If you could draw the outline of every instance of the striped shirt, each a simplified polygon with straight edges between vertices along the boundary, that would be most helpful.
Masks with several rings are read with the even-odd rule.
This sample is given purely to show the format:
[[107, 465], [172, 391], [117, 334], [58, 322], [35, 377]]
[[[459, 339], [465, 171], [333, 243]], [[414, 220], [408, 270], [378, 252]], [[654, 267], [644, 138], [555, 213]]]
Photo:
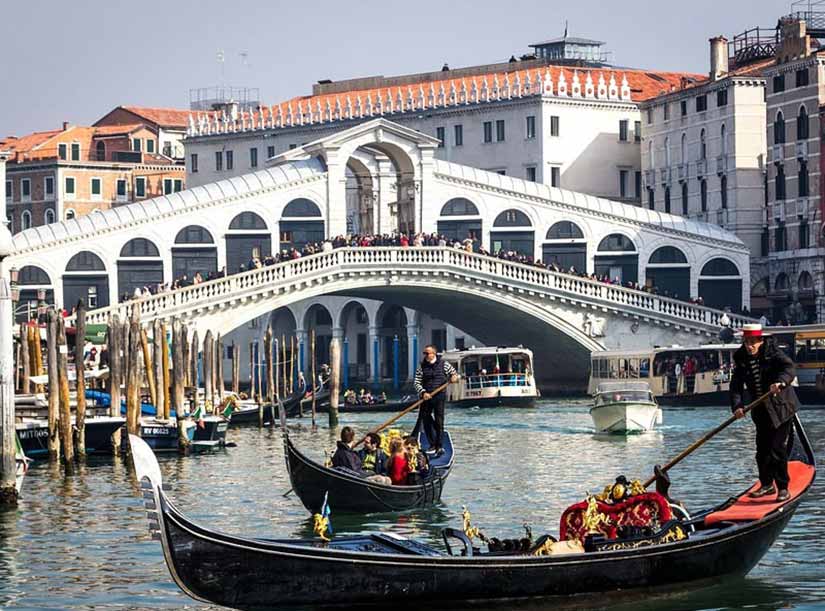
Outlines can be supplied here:
[[762, 379], [760, 368], [760, 360], [758, 355], [754, 356], [747, 354], [743, 364], [745, 368], [745, 373], [747, 377], [749, 389], [756, 396], [760, 396], [766, 392]]
[[[422, 367], [419, 365], [416, 370], [414, 380], [414, 388], [417, 394], [421, 395], [425, 390], [422, 384], [423, 372]], [[445, 360], [442, 360], [444, 373], [448, 381], [452, 375], [456, 375], [458, 373], [451, 364]]]

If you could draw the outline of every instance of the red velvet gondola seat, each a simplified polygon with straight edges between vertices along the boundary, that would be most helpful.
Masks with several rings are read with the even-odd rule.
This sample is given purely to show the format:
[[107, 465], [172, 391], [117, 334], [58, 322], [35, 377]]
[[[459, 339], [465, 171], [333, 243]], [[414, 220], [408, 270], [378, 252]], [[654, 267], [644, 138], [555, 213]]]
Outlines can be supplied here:
[[[607, 519], [599, 527], [599, 532], [609, 539], [616, 539], [618, 528], [623, 526], [648, 527], [657, 530], [666, 522], [672, 518], [671, 509], [666, 499], [661, 495], [655, 492], [648, 492], [632, 496], [621, 502], [610, 504], [597, 500], [598, 511]], [[588, 534], [584, 525], [584, 516], [588, 506], [587, 500], [569, 506], [561, 516], [560, 531], [560, 541], [575, 540], [584, 541], [584, 536]]]

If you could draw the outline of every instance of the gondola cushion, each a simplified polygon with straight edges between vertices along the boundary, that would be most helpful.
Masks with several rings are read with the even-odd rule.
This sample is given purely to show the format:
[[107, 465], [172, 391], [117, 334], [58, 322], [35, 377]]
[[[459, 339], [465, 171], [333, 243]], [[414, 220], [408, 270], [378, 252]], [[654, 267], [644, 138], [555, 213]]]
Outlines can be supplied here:
[[789, 489], [790, 498], [783, 502], [776, 502], [776, 494], [754, 499], [747, 495], [761, 486], [757, 481], [751, 488], [737, 498], [735, 502], [724, 509], [708, 514], [703, 522], [708, 526], [726, 521], [751, 521], [760, 519], [781, 506], [792, 501], [805, 491], [811, 483], [815, 474], [814, 467], [800, 461], [791, 461], [787, 464], [790, 478]]
[[[658, 530], [662, 524], [672, 518], [671, 510], [666, 498], [655, 492], [647, 492], [639, 495], [632, 496], [621, 502], [609, 504], [601, 501], [597, 501], [598, 510], [606, 518], [598, 527], [600, 533], [610, 539], [616, 539], [619, 527], [628, 526]], [[583, 541], [588, 532], [584, 524], [584, 517], [589, 503], [585, 500], [568, 507], [561, 516], [560, 531], [560, 541], [573, 540]]]

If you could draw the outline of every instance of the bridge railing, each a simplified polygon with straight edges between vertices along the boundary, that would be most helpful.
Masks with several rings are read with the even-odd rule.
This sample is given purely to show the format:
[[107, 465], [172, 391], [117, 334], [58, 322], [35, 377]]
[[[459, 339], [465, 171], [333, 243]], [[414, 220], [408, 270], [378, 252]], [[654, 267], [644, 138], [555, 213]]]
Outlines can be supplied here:
[[[365, 269], [392, 272], [431, 270], [446, 268], [456, 271], [467, 271], [486, 276], [489, 281], [504, 284], [518, 284], [527, 291], [539, 287], [563, 295], [578, 296], [588, 301], [622, 306], [708, 327], [719, 327], [722, 311], [587, 278], [552, 271], [527, 264], [513, 262], [449, 247], [354, 247], [336, 249], [205, 282], [197, 285], [145, 297], [89, 312], [86, 319], [90, 323], [105, 323], [110, 313], [126, 317], [133, 306], [138, 307], [142, 319], [181, 314], [192, 308], [209, 309], [213, 304], [253, 296], [262, 287], [297, 280], [309, 280], [349, 269]], [[745, 317], [728, 314], [731, 326], [737, 328], [751, 320]]]

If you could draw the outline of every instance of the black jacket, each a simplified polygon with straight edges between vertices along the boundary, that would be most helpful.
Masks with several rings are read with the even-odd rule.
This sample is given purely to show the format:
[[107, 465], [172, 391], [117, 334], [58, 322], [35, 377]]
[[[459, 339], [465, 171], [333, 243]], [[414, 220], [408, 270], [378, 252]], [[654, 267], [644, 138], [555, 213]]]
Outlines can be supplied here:
[[[774, 428], [776, 428], [793, 416], [800, 407], [794, 388], [791, 384], [795, 378], [795, 364], [776, 344], [773, 338], [767, 337], [757, 355], [762, 386], [766, 392], [772, 383], [784, 383], [786, 388], [754, 408], [752, 416], [756, 421], [758, 410], [765, 410]], [[751, 374], [746, 365], [747, 355], [746, 347], [742, 346], [733, 354], [734, 368], [730, 384], [730, 399], [732, 410], [745, 406], [744, 391], [747, 387], [750, 402], [757, 398], [753, 387], [754, 381], [750, 379]]]
[[357, 452], [352, 449], [342, 441], [337, 441], [337, 448], [332, 458], [332, 466], [346, 468], [359, 473], [362, 469], [362, 464]]

